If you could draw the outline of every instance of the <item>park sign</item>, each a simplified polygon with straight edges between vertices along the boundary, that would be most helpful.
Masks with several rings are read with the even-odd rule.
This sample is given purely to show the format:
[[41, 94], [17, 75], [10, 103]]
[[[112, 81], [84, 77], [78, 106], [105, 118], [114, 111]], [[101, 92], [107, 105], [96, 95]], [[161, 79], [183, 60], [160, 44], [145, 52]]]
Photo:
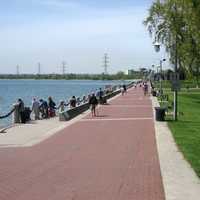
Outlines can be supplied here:
[[179, 73], [172, 73], [170, 74], [171, 86], [171, 90], [174, 91], [180, 91], [181, 87], [180, 81], [180, 77]]

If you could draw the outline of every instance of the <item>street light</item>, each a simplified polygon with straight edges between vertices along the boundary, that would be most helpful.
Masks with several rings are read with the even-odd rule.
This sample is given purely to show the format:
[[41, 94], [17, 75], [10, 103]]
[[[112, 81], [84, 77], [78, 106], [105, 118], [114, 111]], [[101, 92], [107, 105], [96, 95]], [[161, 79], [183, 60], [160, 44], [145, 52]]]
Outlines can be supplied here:
[[154, 82], [154, 69], [155, 65], [152, 65], [151, 76], [151, 82], [153, 80]]
[[155, 51], [158, 52], [160, 51], [160, 43], [159, 42], [155, 42], [154, 45]]
[[[178, 43], [177, 38], [177, 34], [175, 38], [174, 45], [170, 47], [173, 48], [174, 48], [175, 53], [174, 66], [174, 79], [173, 77], [174, 84], [173, 88], [174, 92], [174, 114], [173, 112], [174, 116], [173, 117], [175, 121], [178, 119], [178, 93], [179, 83], [178, 72], [177, 74], [178, 70], [178, 62], [177, 41]], [[160, 43], [158, 43], [157, 40], [154, 44], [155, 51], [158, 52], [160, 51]], [[163, 60], [160, 60], [160, 66], [161, 76], [162, 74], [162, 62], [166, 60], [165, 59], [161, 59]], [[162, 77], [160, 77], [160, 92], [162, 92]]]
[[162, 59], [161, 61], [160, 59], [160, 90], [161, 96], [163, 94], [162, 85], [162, 64], [165, 60], [166, 62], [166, 59]]
[[[162, 95], [163, 94], [162, 85], [162, 64], [165, 60], [166, 62], [166, 59], [162, 59], [161, 61], [160, 59], [160, 67], [159, 65], [160, 69], [160, 80], [159, 78], [160, 82], [160, 94]], [[161, 46], [159, 42], [155, 42], [154, 45], [155, 51], [158, 52], [160, 51], [160, 46]]]

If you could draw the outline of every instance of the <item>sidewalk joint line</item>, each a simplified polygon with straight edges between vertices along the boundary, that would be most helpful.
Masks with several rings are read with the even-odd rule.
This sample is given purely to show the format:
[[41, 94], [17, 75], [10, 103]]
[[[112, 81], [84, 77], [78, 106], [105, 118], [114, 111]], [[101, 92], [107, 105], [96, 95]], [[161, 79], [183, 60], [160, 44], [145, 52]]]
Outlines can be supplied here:
[[148, 117], [144, 118], [105, 118], [99, 119], [95, 118], [85, 119], [81, 119], [80, 122], [92, 122], [95, 121], [93, 122], [98, 121], [130, 121], [145, 120], [153, 120], [153, 118], [151, 117]]

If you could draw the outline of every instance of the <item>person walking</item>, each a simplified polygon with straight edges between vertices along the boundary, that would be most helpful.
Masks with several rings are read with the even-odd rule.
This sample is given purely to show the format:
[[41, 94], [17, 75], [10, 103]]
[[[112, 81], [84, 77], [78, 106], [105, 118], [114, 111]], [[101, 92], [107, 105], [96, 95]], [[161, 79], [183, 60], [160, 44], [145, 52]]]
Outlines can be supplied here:
[[93, 93], [89, 100], [89, 104], [91, 109], [92, 117], [97, 116], [96, 113], [96, 106], [98, 105], [98, 101], [94, 93]]
[[148, 84], [146, 83], [144, 83], [143, 88], [144, 92], [144, 96], [146, 96], [148, 93]]
[[123, 97], [125, 90], [124, 92], [124, 87], [122, 85], [120, 89], [121, 90], [121, 94]]
[[35, 120], [39, 120], [40, 118], [40, 105], [38, 101], [37, 102], [36, 98], [33, 98], [32, 105], [32, 111], [34, 114], [34, 116]]
[[125, 84], [123, 84], [124, 94], [128, 93], [127, 92], [127, 89]]

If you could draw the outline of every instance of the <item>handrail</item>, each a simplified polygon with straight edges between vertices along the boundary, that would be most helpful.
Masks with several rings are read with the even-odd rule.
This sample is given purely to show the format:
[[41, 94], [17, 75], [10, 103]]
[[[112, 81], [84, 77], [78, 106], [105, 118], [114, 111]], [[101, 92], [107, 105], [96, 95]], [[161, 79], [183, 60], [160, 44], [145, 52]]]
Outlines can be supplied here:
[[13, 108], [10, 112], [5, 115], [1, 116], [0, 115], [0, 119], [3, 119], [9, 117], [15, 110], [15, 108]]

